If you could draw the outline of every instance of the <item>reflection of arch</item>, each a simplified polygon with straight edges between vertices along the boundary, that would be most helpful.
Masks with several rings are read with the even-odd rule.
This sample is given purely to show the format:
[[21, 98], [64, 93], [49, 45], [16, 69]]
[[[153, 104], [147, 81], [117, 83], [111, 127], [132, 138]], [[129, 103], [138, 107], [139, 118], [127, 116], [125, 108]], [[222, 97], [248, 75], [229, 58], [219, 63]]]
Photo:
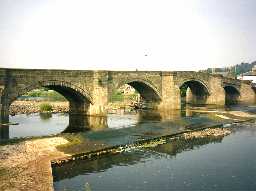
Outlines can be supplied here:
[[228, 105], [232, 105], [237, 104], [239, 100], [240, 94], [239, 90], [234, 86], [230, 85], [227, 85], [223, 87], [225, 91], [225, 104]]
[[185, 98], [187, 100], [182, 100], [187, 103], [198, 104], [205, 104], [207, 100], [207, 98], [210, 94], [210, 93], [209, 89], [205, 83], [199, 80], [195, 79], [190, 79], [183, 81], [180, 86], [181, 98]]
[[137, 90], [142, 98], [146, 101], [152, 101], [157, 102], [161, 101], [161, 97], [159, 92], [156, 87], [153, 86], [152, 83], [149, 82], [145, 80], [137, 79], [130, 79], [132, 80], [127, 80], [120, 83], [119, 82], [118, 86], [115, 88], [118, 89], [122, 86], [126, 84], [130, 85], [131, 86], [136, 90]]
[[17, 99], [17, 97], [21, 96], [34, 89], [37, 89], [42, 87], [46, 87], [55, 91], [56, 91], [64, 96], [68, 101], [73, 102], [71, 101], [85, 102], [93, 104], [93, 100], [88, 91], [83, 89], [80, 87], [69, 82], [61, 81], [57, 81], [53, 80], [55, 81], [40, 81], [36, 83], [30, 85], [24, 88], [18, 90], [15, 96], [11, 98], [11, 100], [10, 104]]

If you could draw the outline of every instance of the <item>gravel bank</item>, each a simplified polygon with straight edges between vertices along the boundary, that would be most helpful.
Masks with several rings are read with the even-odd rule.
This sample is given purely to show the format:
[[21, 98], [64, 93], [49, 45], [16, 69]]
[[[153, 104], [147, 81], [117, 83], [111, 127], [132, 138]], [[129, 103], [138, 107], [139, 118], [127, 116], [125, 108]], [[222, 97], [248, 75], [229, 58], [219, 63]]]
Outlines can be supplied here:
[[[45, 102], [31, 101], [16, 101], [12, 103], [10, 107], [10, 115], [25, 114], [36, 113], [40, 112], [40, 104], [45, 103]], [[48, 103], [53, 106], [53, 111], [51, 112], [56, 113], [69, 112], [69, 103], [67, 102], [47, 102]]]
[[60, 137], [55, 137], [53, 138], [47, 138], [35, 140], [25, 141], [14, 145], [10, 145], [0, 146], [0, 190], [32, 190], [36, 191], [43, 190], [53, 190], [53, 184], [51, 166], [50, 160], [57, 159], [63, 157], [67, 155], [57, 150], [55, 147], [69, 142], [65, 139]]

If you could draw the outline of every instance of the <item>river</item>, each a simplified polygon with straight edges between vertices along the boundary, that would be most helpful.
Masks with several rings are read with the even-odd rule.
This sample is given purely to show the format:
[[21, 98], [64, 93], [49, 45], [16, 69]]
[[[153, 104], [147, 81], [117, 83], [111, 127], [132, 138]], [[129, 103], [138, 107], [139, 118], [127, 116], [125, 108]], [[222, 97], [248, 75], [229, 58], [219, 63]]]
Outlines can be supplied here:
[[256, 131], [255, 124], [244, 124], [242, 128], [237, 130], [229, 136], [223, 138], [202, 138], [191, 141], [180, 140], [170, 141], [168, 143], [154, 147], [145, 149], [135, 149], [131, 151], [111, 156], [105, 156], [96, 160], [72, 162], [53, 169], [55, 190], [123, 190], [204, 190], [255, 190], [256, 186], [255, 178], [256, 174], [256, 146]]
[[[66, 130], [69, 125], [69, 114], [65, 113], [57, 113], [53, 114], [49, 113], [37, 113], [33, 114], [21, 114], [13, 116], [10, 116], [10, 122], [15, 125], [4, 126], [0, 127], [0, 140], [4, 141], [5, 140], [16, 138], [22, 138], [31, 137], [44, 136], [53, 135], [61, 133]], [[112, 129], [117, 129], [135, 126], [136, 123], [138, 123], [138, 115], [134, 114], [127, 114], [123, 115], [109, 114], [105, 121], [99, 120], [92, 121], [92, 123], [96, 123], [96, 124], [101, 126], [101, 129], [109, 128]], [[99, 117], [95, 117], [92, 119], [102, 119]], [[98, 130], [97, 128], [93, 129], [90, 130]]]
[[[0, 127], [0, 140], [5, 142], [17, 138], [26, 138], [30, 137], [64, 135], [77, 137], [81, 140], [85, 140], [110, 146], [132, 143], [136, 141], [146, 139], [178, 133], [188, 129], [192, 129], [200, 127], [204, 127], [223, 123], [230, 128], [235, 129], [232, 134], [226, 137], [215, 137], [197, 138], [189, 141], [181, 138], [167, 140], [167, 143], [142, 149], [134, 149], [115, 155], [103, 156], [93, 160], [80, 160], [68, 163], [58, 167], [53, 167], [54, 185], [55, 190], [158, 190], [255, 190], [256, 184], [254, 180], [256, 167], [255, 155], [256, 131], [255, 122], [246, 122], [237, 124], [233, 124], [242, 118], [231, 113], [223, 109], [199, 108], [187, 108], [186, 110], [161, 113], [149, 112], [127, 113], [121, 115], [115, 114], [110, 114], [106, 117], [83, 117], [73, 118], [66, 114], [35, 114], [10, 116], [10, 122], [17, 125], [4, 126]], [[255, 113], [255, 107], [235, 107], [230, 110], [237, 112], [239, 110]], [[82, 132], [68, 133], [76, 130], [77, 125], [82, 126]], [[82, 142], [78, 151], [85, 152]], [[72, 152], [73, 150], [66, 150]]]

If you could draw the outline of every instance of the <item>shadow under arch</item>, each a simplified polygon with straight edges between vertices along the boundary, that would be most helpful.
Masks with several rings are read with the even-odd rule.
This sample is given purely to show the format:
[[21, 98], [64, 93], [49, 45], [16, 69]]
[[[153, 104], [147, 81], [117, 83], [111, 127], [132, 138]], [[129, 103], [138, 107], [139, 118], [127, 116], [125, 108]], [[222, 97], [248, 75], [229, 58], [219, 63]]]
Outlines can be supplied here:
[[126, 84], [127, 84], [134, 88], [140, 95], [143, 100], [144, 101], [145, 101], [147, 108], [149, 108], [154, 109], [161, 101], [162, 100], [161, 95], [157, 89], [149, 82], [144, 80], [138, 79], [132, 79], [130, 80], [124, 81], [120, 83], [119, 84], [116, 88], [117, 89]]
[[185, 103], [192, 104], [201, 105], [206, 104], [207, 98], [209, 97], [210, 93], [210, 92], [206, 84], [203, 82], [199, 80], [194, 79], [191, 79], [184, 81], [180, 86], [181, 103]]
[[225, 91], [225, 105], [235, 105], [239, 103], [240, 94], [239, 90], [235, 87], [230, 85], [227, 85], [223, 87]]

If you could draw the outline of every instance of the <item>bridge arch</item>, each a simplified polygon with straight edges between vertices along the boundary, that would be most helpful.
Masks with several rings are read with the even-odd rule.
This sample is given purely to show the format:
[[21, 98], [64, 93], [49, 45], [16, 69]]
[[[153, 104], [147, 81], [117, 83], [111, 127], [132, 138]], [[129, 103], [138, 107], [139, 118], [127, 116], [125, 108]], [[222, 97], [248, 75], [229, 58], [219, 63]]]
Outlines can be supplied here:
[[[84, 130], [84, 128], [89, 128], [85, 116], [88, 113], [90, 106], [94, 104], [93, 100], [89, 92], [85, 89], [79, 86], [69, 82], [53, 80], [47, 81], [40, 81], [26, 85], [18, 85], [9, 92], [3, 95], [4, 103], [1, 113], [1, 122], [9, 122], [9, 109], [11, 104], [19, 97], [25, 94], [30, 91], [44, 87], [55, 91], [59, 93], [65, 97], [69, 103], [69, 124], [68, 129], [71, 133], [71, 131]], [[77, 120], [77, 116], [81, 115], [80, 119], [85, 119], [83, 120]]]
[[140, 95], [141, 99], [140, 98], [140, 102], [143, 103], [143, 107], [149, 109], [157, 109], [158, 106], [162, 99], [160, 93], [154, 85], [152, 85], [152, 83], [146, 80], [142, 79], [134, 79], [134, 78], [132, 79], [124, 80], [118, 83], [114, 88], [117, 90], [119, 89], [126, 84], [127, 84], [134, 88]]
[[146, 101], [160, 102], [162, 98], [161, 97], [159, 91], [149, 82], [145, 80], [137, 79], [129, 79], [131, 80], [126, 80], [121, 82], [117, 85], [116, 89], [118, 89], [122, 86], [126, 84], [130, 85], [132, 87], [137, 91], [138, 91], [141, 97]]
[[206, 104], [207, 98], [209, 97], [210, 93], [208, 86], [203, 82], [201, 80], [195, 79], [186, 79], [188, 80], [184, 80], [179, 87], [180, 91], [181, 99], [182, 103], [199, 104]]
[[225, 91], [225, 105], [233, 105], [238, 104], [240, 96], [240, 91], [234, 86], [230, 85], [226, 85], [223, 87]]
[[[57, 81], [53, 80], [55, 81], [40, 81], [27, 86], [24, 88], [18, 88], [15, 95], [11, 97], [11, 102], [15, 101], [17, 98], [18, 97], [25, 94], [31, 90], [40, 88], [45, 87], [50, 89], [56, 91], [64, 96], [67, 100], [78, 99], [89, 102], [89, 103], [93, 104], [93, 100], [88, 91], [80, 87], [69, 82], [61, 81]], [[73, 98], [71, 97], [74, 96]]]
[[8, 104], [10, 106], [12, 102], [16, 100], [19, 96], [21, 96], [34, 89], [45, 87], [49, 89], [53, 90], [59, 93], [65, 97], [69, 102], [70, 106], [70, 113], [85, 113], [89, 107], [90, 104], [93, 104], [93, 100], [88, 91], [76, 85], [69, 82], [53, 80], [48, 80], [50, 81], [39, 81], [37, 82], [24, 87], [17, 87], [11, 96]]

